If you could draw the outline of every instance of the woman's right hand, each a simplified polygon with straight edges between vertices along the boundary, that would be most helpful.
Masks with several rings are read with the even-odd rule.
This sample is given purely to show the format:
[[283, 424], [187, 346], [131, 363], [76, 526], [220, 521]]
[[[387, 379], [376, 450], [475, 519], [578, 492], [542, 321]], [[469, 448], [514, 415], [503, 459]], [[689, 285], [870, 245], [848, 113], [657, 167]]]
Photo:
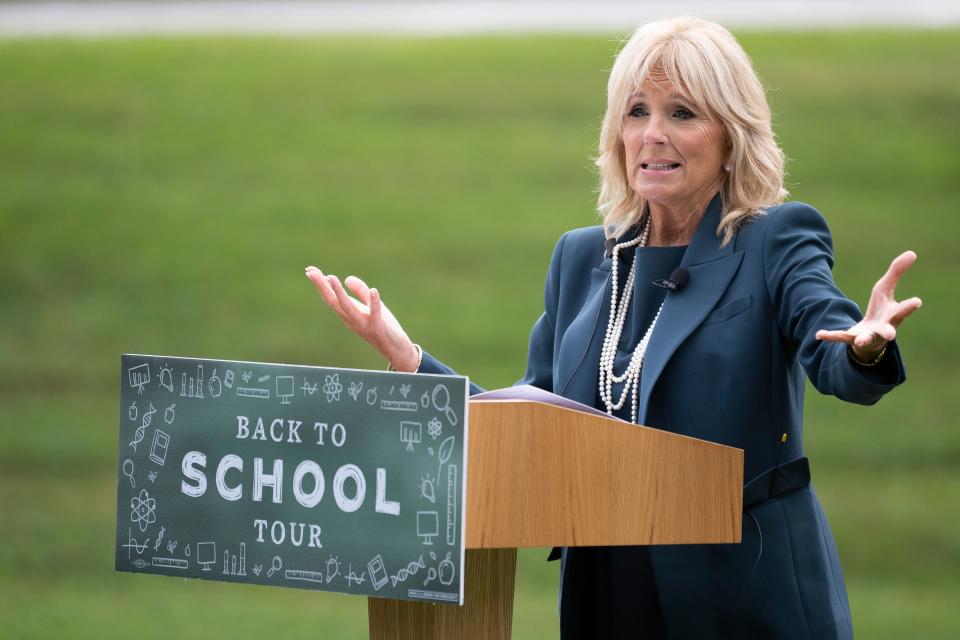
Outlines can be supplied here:
[[350, 296], [336, 275], [325, 275], [316, 267], [310, 266], [305, 269], [305, 275], [314, 285], [326, 304], [334, 310], [348, 328], [366, 341], [388, 360], [396, 371], [413, 372], [417, 369], [420, 357], [419, 351], [404, 331], [395, 317], [383, 303], [376, 288], [370, 288], [360, 279], [354, 276], [348, 276], [345, 281], [346, 286], [355, 294], [356, 298]]

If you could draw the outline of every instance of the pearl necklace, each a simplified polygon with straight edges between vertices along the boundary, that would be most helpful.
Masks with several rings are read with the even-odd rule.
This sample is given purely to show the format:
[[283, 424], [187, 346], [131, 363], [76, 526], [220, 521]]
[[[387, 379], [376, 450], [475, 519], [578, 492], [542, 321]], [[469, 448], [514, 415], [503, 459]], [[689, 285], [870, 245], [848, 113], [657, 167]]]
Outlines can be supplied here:
[[[613, 370], [618, 346], [623, 330], [625, 320], [631, 301], [639, 252], [635, 252], [634, 258], [624, 286], [622, 299], [618, 306], [618, 253], [622, 249], [634, 246], [645, 247], [649, 238], [650, 226], [650, 218], [648, 214], [642, 230], [637, 238], [617, 245], [612, 250], [611, 277], [612, 288], [610, 314], [600, 358], [598, 383], [600, 396], [606, 407], [608, 415], [613, 415], [613, 411], [621, 409], [625, 403], [628, 393], [631, 398], [631, 423], [637, 423], [637, 397], [640, 374], [648, 344], [663, 307], [662, 303], [649, 327], [635, 348], [626, 371], [621, 375], [616, 375]], [[626, 382], [618, 402], [613, 401], [612, 384]]]

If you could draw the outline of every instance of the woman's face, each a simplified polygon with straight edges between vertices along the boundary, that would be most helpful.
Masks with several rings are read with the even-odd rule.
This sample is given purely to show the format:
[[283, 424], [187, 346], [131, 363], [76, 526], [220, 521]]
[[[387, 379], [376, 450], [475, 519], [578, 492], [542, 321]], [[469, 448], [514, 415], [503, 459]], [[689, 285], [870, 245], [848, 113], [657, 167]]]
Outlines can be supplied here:
[[632, 189], [653, 205], [662, 205], [672, 209], [700, 207], [719, 189], [723, 179], [723, 166], [727, 154], [725, 137], [720, 122], [693, 108], [692, 103], [680, 89], [662, 75], [645, 81], [629, 99], [622, 134], [628, 179]]

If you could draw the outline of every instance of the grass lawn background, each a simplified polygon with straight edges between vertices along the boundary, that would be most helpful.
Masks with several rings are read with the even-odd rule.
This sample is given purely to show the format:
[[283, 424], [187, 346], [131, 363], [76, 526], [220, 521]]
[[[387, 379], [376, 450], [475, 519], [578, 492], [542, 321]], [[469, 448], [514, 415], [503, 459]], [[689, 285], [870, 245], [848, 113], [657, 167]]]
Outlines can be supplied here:
[[[382, 359], [339, 326], [301, 274], [307, 263], [341, 275], [356, 273], [377, 287], [414, 339], [486, 388], [509, 385], [523, 374], [528, 330], [542, 308], [542, 283], [553, 243], [568, 228], [596, 224], [593, 166], [607, 76], [619, 41], [597, 37], [487, 37], [444, 39], [326, 38], [322, 39], [206, 38], [0, 41], [0, 559], [0, 637], [251, 637], [256, 633], [333, 638], [366, 637], [366, 601], [357, 597], [113, 573], [118, 355], [136, 352], [380, 369]], [[791, 198], [811, 202], [825, 214], [834, 232], [837, 282], [861, 304], [893, 255], [912, 247], [921, 258], [901, 284], [902, 295], [922, 295], [925, 307], [901, 331], [910, 381], [876, 406], [865, 409], [808, 392], [805, 437], [817, 488], [831, 521], [845, 567], [857, 634], [864, 638], [955, 638], [960, 630], [960, 433], [957, 429], [960, 341], [956, 332], [960, 182], [960, 31], [872, 32], [746, 33], [741, 38], [769, 89], [777, 132], [788, 155]], [[556, 567], [537, 549], [519, 553], [514, 638], [557, 638]]]

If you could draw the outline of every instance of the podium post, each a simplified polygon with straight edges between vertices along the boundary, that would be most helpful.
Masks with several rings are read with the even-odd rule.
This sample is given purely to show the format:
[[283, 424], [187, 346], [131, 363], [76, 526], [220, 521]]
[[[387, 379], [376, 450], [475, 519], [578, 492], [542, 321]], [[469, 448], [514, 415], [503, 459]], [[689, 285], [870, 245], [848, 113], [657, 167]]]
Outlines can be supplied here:
[[470, 402], [466, 518], [466, 567], [463, 607], [368, 597], [370, 639], [510, 639], [517, 547], [528, 547], [730, 543], [741, 541], [743, 450], [560, 407], [530, 401], [492, 400]]

